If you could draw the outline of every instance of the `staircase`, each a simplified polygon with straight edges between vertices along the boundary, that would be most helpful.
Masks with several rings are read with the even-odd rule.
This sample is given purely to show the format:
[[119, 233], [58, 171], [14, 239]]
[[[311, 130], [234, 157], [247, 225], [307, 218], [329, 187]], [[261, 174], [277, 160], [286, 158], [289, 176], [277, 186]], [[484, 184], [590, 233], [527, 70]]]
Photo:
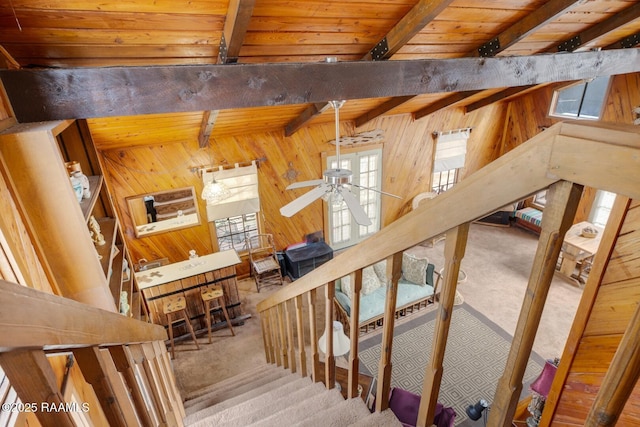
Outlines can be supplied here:
[[345, 400], [337, 389], [327, 390], [323, 383], [315, 383], [308, 377], [304, 377], [273, 365], [263, 365], [252, 370], [194, 392], [187, 396], [184, 405], [186, 414], [184, 426], [222, 426], [228, 427], [261, 426], [364, 426], [402, 426], [390, 410], [375, 413], [371, 413], [362, 399], [356, 398]]

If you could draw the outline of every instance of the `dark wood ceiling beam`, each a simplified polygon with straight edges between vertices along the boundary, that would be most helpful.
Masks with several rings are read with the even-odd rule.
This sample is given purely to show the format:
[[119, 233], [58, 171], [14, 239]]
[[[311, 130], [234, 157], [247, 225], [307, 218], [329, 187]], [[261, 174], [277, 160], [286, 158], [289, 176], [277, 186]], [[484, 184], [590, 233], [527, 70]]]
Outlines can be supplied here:
[[[420, 0], [368, 53], [361, 59], [366, 60], [381, 60], [388, 59], [417, 34], [430, 22], [448, 6], [454, 0]], [[325, 107], [320, 108], [316, 105], [310, 105], [297, 117], [285, 126], [285, 135], [290, 136], [323, 111], [330, 105], [328, 103]]]
[[[606, 20], [589, 28], [582, 32], [566, 39], [548, 52], [564, 51], [569, 52], [577, 52], [587, 49], [585, 45], [640, 18], [640, 4], [639, 2]], [[466, 112], [470, 112], [494, 103], [516, 95], [521, 92], [529, 89], [533, 86], [527, 86], [522, 88], [509, 88], [480, 100], [466, 106]], [[612, 45], [606, 47], [603, 49], [614, 49], [632, 46], [624, 46], [620, 41]]]
[[[495, 56], [504, 51], [537, 30], [583, 2], [583, 0], [551, 0], [522, 19], [515, 23], [496, 37], [478, 48], [468, 53], [467, 56], [474, 57], [490, 57]], [[413, 113], [414, 120], [416, 120], [450, 106], [480, 92], [481, 91], [469, 91], [464, 94], [458, 93], [451, 95]]]
[[315, 103], [322, 103], [328, 99], [355, 99], [402, 96], [459, 91], [468, 91], [590, 78], [606, 75], [640, 72], [640, 51], [636, 49], [614, 50], [510, 57], [445, 59], [401, 61], [361, 61], [330, 63], [277, 63], [221, 65], [179, 65], [175, 66], [0, 70], [0, 76], [19, 122], [194, 111]]
[[299, 115], [285, 126], [285, 136], [292, 136], [295, 132], [301, 128], [314, 117], [320, 114], [331, 106], [327, 103], [314, 103], [309, 106]]
[[[248, 28], [255, 4], [255, 0], [230, 0], [225, 21], [219, 48], [217, 63], [221, 64], [236, 63], [242, 45]], [[209, 138], [213, 130], [218, 115], [218, 111], [205, 111], [204, 114], [198, 139], [200, 149], [209, 146]]]
[[412, 95], [410, 96], [398, 97], [394, 97], [375, 108], [356, 118], [355, 123], [356, 128], [359, 127], [390, 110], [400, 105], [415, 97]]

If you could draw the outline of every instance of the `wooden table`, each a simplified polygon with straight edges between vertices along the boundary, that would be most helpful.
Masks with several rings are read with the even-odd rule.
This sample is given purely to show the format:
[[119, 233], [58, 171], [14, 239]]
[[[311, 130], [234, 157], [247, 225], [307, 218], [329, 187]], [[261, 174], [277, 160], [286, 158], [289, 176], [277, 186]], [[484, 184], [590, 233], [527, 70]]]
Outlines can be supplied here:
[[[574, 274], [577, 265], [586, 259], [595, 255], [598, 249], [601, 240], [603, 229], [588, 222], [584, 221], [573, 225], [567, 232], [564, 239], [562, 251], [563, 256], [559, 271], [566, 277], [572, 280], [577, 280], [579, 284], [583, 284], [583, 280]], [[591, 238], [582, 236], [582, 230], [586, 227], [590, 227], [598, 230], [597, 236]]]
[[[167, 319], [162, 310], [162, 306], [166, 299], [172, 296], [181, 295], [187, 299], [187, 312], [191, 320], [197, 322], [195, 330], [206, 330], [206, 325], [204, 319], [204, 306], [200, 294], [200, 288], [210, 284], [222, 285], [226, 306], [231, 320], [238, 319], [242, 321], [246, 318], [241, 314], [240, 301], [237, 287], [235, 266], [242, 263], [235, 250], [228, 250], [201, 256], [192, 260], [187, 260], [135, 273], [134, 277], [148, 307], [150, 317], [153, 323], [167, 326]], [[187, 334], [186, 327], [181, 326], [185, 331], [177, 330], [178, 334]], [[216, 314], [216, 323], [221, 322], [225, 319], [218, 319]]]

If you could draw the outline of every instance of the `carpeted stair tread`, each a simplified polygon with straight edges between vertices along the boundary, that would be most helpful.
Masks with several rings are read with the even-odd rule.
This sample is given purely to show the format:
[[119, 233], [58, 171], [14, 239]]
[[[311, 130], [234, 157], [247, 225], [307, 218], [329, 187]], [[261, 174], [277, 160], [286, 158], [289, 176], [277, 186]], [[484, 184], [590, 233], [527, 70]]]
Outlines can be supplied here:
[[311, 394], [302, 401], [296, 403], [292, 402], [286, 409], [274, 413], [270, 416], [250, 425], [253, 427], [275, 427], [288, 426], [302, 421], [310, 415], [334, 407], [344, 400], [340, 392], [334, 389], [327, 391], [322, 383], [314, 383], [313, 386], [320, 394]]
[[336, 405], [319, 412], [310, 414], [310, 416], [294, 425], [298, 427], [314, 427], [318, 426], [329, 427], [342, 427], [356, 422], [371, 415], [369, 410], [360, 398], [346, 399]]
[[277, 371], [279, 372], [285, 370], [281, 367], [276, 367], [275, 365], [265, 364], [257, 367], [221, 381], [196, 390], [188, 394], [185, 398], [185, 405], [189, 402], [197, 399], [204, 395], [212, 393], [219, 389], [223, 389], [227, 387], [255, 379], [273, 372]]
[[187, 413], [193, 413], [206, 407], [219, 403], [250, 391], [265, 384], [270, 384], [279, 379], [292, 374], [287, 370], [281, 368], [277, 370], [258, 377], [252, 381], [248, 379], [239, 382], [237, 385], [232, 383], [224, 387], [219, 388], [208, 394], [199, 397], [190, 401], [185, 402], [184, 406]]
[[245, 413], [250, 413], [256, 410], [261, 410], [265, 405], [269, 406], [272, 401], [295, 392], [313, 384], [309, 378], [302, 378], [294, 374], [289, 374], [288, 376], [280, 378], [272, 383], [264, 384], [254, 389], [242, 394], [209, 407], [205, 407], [198, 411], [188, 414], [185, 420], [185, 425], [201, 425], [197, 422], [206, 419], [211, 422], [203, 425], [227, 424], [218, 420], [230, 420]]
[[299, 378], [299, 379], [287, 385], [271, 391], [249, 401], [235, 406], [224, 411], [215, 414], [189, 426], [192, 427], [220, 426], [231, 427], [244, 427], [260, 421], [303, 400], [312, 398], [325, 392], [325, 388], [321, 385], [312, 383], [309, 378]]
[[394, 413], [389, 409], [381, 412], [372, 413], [356, 422], [350, 425], [349, 427], [402, 427], [402, 423], [398, 420]]

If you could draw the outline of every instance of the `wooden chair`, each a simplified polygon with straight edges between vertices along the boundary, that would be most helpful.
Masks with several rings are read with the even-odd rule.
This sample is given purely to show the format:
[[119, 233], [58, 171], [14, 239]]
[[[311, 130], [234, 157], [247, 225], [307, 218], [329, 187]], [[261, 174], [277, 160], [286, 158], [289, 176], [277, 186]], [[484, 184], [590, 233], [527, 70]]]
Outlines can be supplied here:
[[261, 287], [273, 285], [283, 285], [283, 280], [273, 241], [273, 236], [270, 234], [258, 234], [247, 239], [247, 246], [249, 250], [249, 255], [251, 268], [251, 272], [256, 282], [257, 291], [260, 292]]
[[173, 324], [177, 322], [184, 321], [196, 345], [196, 347], [199, 351], [199, 345], [197, 341], [196, 336], [186, 310], [186, 300], [184, 296], [169, 298], [163, 305], [163, 311], [167, 318], [168, 329], [171, 349], [171, 358], [175, 359], [173, 328]]
[[[235, 336], [235, 333], [228, 315], [224, 298], [224, 292], [221, 285], [217, 285], [210, 287], [203, 287], [201, 290], [201, 297], [204, 304], [205, 314], [205, 318], [207, 326], [209, 343], [212, 343], [211, 332], [211, 311], [221, 309], [228, 326], [233, 336]], [[218, 305], [214, 307], [209, 306], [213, 300], [217, 301]]]

